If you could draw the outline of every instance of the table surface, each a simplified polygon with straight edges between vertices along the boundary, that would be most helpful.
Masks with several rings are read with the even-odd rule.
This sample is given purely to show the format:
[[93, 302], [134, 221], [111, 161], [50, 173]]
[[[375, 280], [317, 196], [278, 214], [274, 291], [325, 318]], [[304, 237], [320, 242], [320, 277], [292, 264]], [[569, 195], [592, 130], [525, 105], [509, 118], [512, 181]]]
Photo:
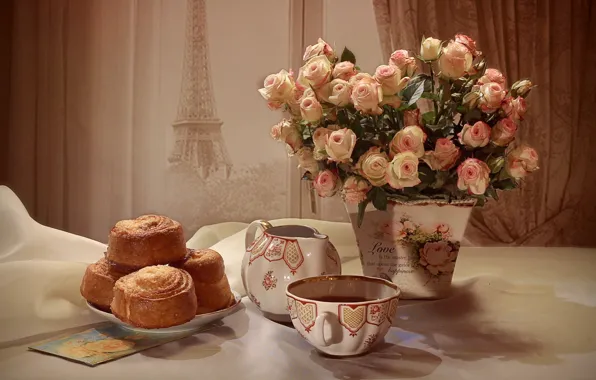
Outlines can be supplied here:
[[466, 248], [461, 250], [458, 261], [453, 295], [447, 299], [432, 301], [401, 301], [396, 321], [383, 342], [368, 355], [352, 358], [337, 359], [321, 356], [289, 326], [278, 324], [263, 318], [258, 310], [245, 298], [243, 308], [207, 331], [92, 368], [56, 357], [28, 351], [26, 346], [56, 334], [44, 334], [0, 345], [0, 379], [152, 379], [156, 378], [177, 379], [199, 378], [208, 379], [398, 379], [406, 378], [439, 379], [596, 379], [596, 250], [563, 248]]

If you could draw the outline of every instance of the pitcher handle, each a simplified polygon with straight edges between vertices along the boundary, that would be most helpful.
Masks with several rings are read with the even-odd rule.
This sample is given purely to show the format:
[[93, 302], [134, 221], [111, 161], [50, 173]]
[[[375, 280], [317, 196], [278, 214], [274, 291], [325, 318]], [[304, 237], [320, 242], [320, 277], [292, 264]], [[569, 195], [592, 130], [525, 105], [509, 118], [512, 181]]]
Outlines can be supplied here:
[[272, 227], [272, 226], [268, 221], [264, 220], [255, 220], [249, 225], [246, 231], [245, 238], [245, 249], [247, 250], [254, 241], [258, 230], [260, 227], [264, 231]]

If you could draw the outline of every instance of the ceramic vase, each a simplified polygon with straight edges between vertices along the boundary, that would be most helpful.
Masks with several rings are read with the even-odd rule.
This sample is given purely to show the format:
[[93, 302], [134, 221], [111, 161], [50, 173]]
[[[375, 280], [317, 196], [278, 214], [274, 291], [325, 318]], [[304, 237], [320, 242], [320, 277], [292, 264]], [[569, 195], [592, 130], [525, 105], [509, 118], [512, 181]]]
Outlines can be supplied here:
[[450, 294], [452, 280], [461, 242], [475, 201], [444, 202], [438, 201], [421, 201], [401, 202], [390, 200], [386, 211], [376, 210], [371, 203], [366, 208], [362, 222], [359, 226], [357, 206], [345, 204], [355, 232], [360, 254], [360, 258], [364, 275], [383, 278], [396, 284], [401, 290], [401, 299], [433, 299], [444, 298]]

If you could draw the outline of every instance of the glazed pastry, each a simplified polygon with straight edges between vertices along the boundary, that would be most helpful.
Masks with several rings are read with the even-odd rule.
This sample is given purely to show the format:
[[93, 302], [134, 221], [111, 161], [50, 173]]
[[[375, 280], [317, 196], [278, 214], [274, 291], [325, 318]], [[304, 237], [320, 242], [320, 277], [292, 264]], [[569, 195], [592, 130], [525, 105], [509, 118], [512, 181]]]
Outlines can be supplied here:
[[95, 263], [89, 265], [86, 270], [80, 287], [81, 294], [85, 299], [96, 307], [104, 311], [110, 311], [110, 306], [113, 296], [113, 288], [116, 281], [126, 274], [116, 271], [108, 262], [104, 257]]
[[166, 264], [183, 260], [187, 253], [182, 226], [177, 222], [164, 216], [152, 215], [145, 215], [135, 219], [119, 221], [110, 231], [106, 258], [122, 271], [132, 272], [147, 266]]
[[132, 326], [148, 329], [167, 328], [185, 323], [193, 319], [196, 313], [197, 304], [194, 285], [191, 276], [184, 270], [168, 266], [160, 265], [142, 268], [138, 271], [125, 276], [116, 281], [114, 288], [114, 295], [111, 305], [112, 313], [119, 319]]
[[201, 314], [213, 312], [228, 307], [235, 301], [225, 272], [225, 267], [223, 259], [219, 253], [210, 249], [192, 251], [186, 260], [179, 266], [188, 272], [193, 278], [197, 300], [197, 314]]

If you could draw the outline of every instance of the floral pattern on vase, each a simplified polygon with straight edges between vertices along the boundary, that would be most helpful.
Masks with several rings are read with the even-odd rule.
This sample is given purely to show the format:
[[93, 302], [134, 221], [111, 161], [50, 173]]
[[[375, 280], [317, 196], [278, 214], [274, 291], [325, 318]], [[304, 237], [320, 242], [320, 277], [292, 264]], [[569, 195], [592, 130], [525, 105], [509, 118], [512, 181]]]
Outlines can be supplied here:
[[273, 275], [273, 271], [269, 270], [265, 275], [262, 284], [266, 291], [276, 287], [277, 282], [277, 278]]

